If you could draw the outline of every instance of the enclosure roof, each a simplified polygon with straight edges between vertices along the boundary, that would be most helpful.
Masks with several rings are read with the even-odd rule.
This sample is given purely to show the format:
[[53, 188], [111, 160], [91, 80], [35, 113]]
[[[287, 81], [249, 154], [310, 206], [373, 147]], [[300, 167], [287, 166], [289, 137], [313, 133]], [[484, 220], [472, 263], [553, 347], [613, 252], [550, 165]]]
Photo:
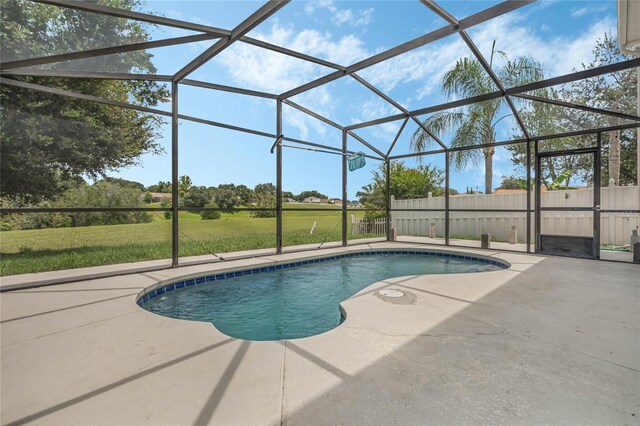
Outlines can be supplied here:
[[[504, 1], [460, 19], [434, 0], [422, 0], [416, 4], [437, 19], [436, 28], [409, 40], [364, 58], [354, 55], [348, 65], [317, 57], [248, 35], [256, 28], [288, 6], [291, 0], [269, 0], [230, 30], [203, 24], [111, 7], [97, 3], [66, 0], [31, 0], [36, 3], [78, 10], [84, 13], [105, 15], [116, 18], [143, 22], [182, 31], [185, 35], [165, 39], [147, 40], [125, 45], [101, 46], [87, 50], [52, 54], [47, 56], [5, 59], [0, 63], [1, 83], [99, 102], [171, 117], [169, 112], [62, 90], [19, 80], [18, 76], [46, 76], [50, 77], [161, 81], [270, 99], [299, 110], [349, 135], [368, 149], [370, 157], [385, 160], [402, 157], [391, 155], [395, 144], [408, 123], [421, 128], [435, 143], [438, 149], [417, 154], [445, 152], [451, 149], [419, 117], [456, 108], [498, 100], [513, 117], [522, 136], [516, 139], [495, 143], [511, 143], [608, 130], [639, 127], [640, 119], [638, 115], [577, 104], [541, 96], [536, 91], [542, 89], [604, 75], [640, 66], [640, 59], [636, 58], [604, 66], [587, 69], [512, 87], [503, 82], [490, 61], [480, 50], [473, 37], [474, 28], [513, 13], [531, 4], [535, 0]], [[459, 37], [468, 48], [468, 56], [477, 60], [494, 89], [473, 97], [410, 109], [371, 82], [364, 74], [377, 65], [419, 49], [427, 49], [448, 37]], [[271, 93], [190, 78], [196, 71], [227, 49], [238, 43], [269, 51], [311, 64], [326, 72], [318, 77], [310, 76], [307, 82], [279, 93]], [[385, 102], [398, 113], [354, 124], [338, 123], [311, 110], [292, 98], [341, 79], [353, 81]], [[50, 65], [164, 47], [190, 45], [208, 41], [213, 42], [208, 48], [171, 74], [145, 74], [88, 70], [72, 70]], [[621, 124], [604, 126], [597, 129], [581, 129], [567, 133], [541, 136], [533, 134], [521, 117], [521, 111], [514, 102], [539, 103], [617, 118]], [[395, 138], [388, 149], [383, 150], [363, 138], [356, 130], [392, 122], [401, 123]], [[310, 142], [184, 115], [177, 115], [182, 119], [310, 146], [335, 149]], [[388, 28], [389, 39], [393, 39], [400, 28]]]

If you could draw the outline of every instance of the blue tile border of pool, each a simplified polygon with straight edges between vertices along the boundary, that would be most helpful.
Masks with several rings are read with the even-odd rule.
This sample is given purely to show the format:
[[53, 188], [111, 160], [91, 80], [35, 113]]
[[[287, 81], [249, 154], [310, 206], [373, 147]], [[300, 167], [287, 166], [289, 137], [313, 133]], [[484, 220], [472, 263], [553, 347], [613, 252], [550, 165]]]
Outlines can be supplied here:
[[396, 249], [392, 250], [377, 250], [358, 252], [352, 252], [325, 257], [294, 261], [287, 263], [268, 266], [255, 267], [237, 271], [225, 272], [199, 277], [182, 280], [167, 284], [145, 293], [137, 299], [137, 303], [141, 306], [150, 300], [162, 294], [170, 292], [174, 290], [197, 285], [204, 283], [260, 273], [292, 268], [312, 264], [352, 257], [379, 255], [419, 255], [467, 260], [488, 264], [505, 269], [509, 267], [508, 263], [501, 260], [489, 259], [465, 254], [449, 252], [442, 252], [419, 250], [403, 250]]

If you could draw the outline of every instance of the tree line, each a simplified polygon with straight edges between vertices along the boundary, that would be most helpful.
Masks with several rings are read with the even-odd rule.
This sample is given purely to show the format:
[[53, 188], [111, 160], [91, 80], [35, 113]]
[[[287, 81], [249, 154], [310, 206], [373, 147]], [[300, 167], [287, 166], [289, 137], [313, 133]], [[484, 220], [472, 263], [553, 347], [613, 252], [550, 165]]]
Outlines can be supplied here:
[[[13, 208], [100, 208], [123, 209], [155, 206], [170, 208], [172, 202], [170, 197], [162, 197], [160, 201], [154, 204], [154, 193], [170, 194], [172, 187], [170, 182], [161, 181], [148, 187], [139, 182], [118, 178], [108, 177], [91, 184], [81, 179], [63, 192], [54, 196], [41, 196], [37, 202], [28, 202], [29, 198], [13, 197], [6, 196], [0, 197], [0, 209]], [[220, 219], [222, 210], [232, 213], [234, 208], [243, 207], [261, 209], [250, 212], [252, 217], [261, 218], [275, 217], [276, 199], [276, 187], [271, 183], [261, 183], [252, 188], [231, 183], [208, 187], [193, 185], [189, 176], [184, 175], [179, 178], [178, 189], [178, 206], [183, 207], [212, 209], [199, 212], [203, 220]], [[15, 230], [137, 223], [147, 223], [153, 220], [152, 212], [89, 212], [55, 213], [4, 214], [0, 218], [0, 231]], [[303, 200], [312, 196], [325, 199], [327, 196], [315, 190], [308, 190], [296, 195], [288, 191], [283, 192], [283, 199]], [[163, 212], [163, 217], [167, 220], [171, 218], [171, 212]]]
[[[263, 194], [272, 194], [275, 198], [275, 186], [271, 183], [258, 184], [252, 189], [242, 184], [238, 185], [231, 183], [214, 186], [193, 186], [190, 177], [185, 175], [179, 178], [178, 189], [179, 194], [183, 194], [186, 198], [183, 205], [190, 207], [204, 207], [203, 201], [207, 198], [216, 198], [220, 200], [219, 204], [221, 208], [231, 208], [239, 204], [244, 205], [256, 202]], [[301, 192], [297, 195], [289, 191], [283, 191], [282, 196], [285, 200], [290, 199], [298, 202], [302, 202], [309, 197], [316, 197], [322, 199], [330, 199], [327, 195], [315, 190], [307, 190]], [[158, 183], [149, 186], [145, 189], [150, 193], [172, 193], [172, 186], [170, 181], [159, 181]]]

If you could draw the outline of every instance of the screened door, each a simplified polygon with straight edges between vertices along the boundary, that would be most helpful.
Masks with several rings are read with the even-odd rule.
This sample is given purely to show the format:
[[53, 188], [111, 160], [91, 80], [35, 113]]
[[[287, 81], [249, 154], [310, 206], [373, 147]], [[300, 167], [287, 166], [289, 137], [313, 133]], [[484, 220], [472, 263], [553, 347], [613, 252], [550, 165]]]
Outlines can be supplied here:
[[536, 252], [542, 254], [594, 259], [599, 259], [599, 227], [600, 193], [599, 156], [597, 148], [587, 148], [574, 150], [538, 153], [536, 157], [536, 182], [535, 186], [536, 204]]

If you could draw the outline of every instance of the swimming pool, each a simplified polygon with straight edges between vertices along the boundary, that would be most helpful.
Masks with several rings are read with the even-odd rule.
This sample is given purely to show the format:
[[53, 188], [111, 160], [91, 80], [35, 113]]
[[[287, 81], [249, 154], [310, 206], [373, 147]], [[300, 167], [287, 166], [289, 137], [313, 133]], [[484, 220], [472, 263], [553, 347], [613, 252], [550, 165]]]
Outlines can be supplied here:
[[505, 262], [457, 253], [425, 251], [392, 250], [388, 251], [366, 251], [298, 261], [292, 263], [260, 267], [193, 278], [163, 285], [143, 294], [138, 300], [139, 305], [150, 312], [173, 318], [210, 322], [220, 331], [232, 337], [250, 340], [274, 340], [300, 338], [322, 333], [338, 326], [343, 320], [339, 303], [375, 282], [398, 276], [478, 272], [498, 270], [508, 267]]

